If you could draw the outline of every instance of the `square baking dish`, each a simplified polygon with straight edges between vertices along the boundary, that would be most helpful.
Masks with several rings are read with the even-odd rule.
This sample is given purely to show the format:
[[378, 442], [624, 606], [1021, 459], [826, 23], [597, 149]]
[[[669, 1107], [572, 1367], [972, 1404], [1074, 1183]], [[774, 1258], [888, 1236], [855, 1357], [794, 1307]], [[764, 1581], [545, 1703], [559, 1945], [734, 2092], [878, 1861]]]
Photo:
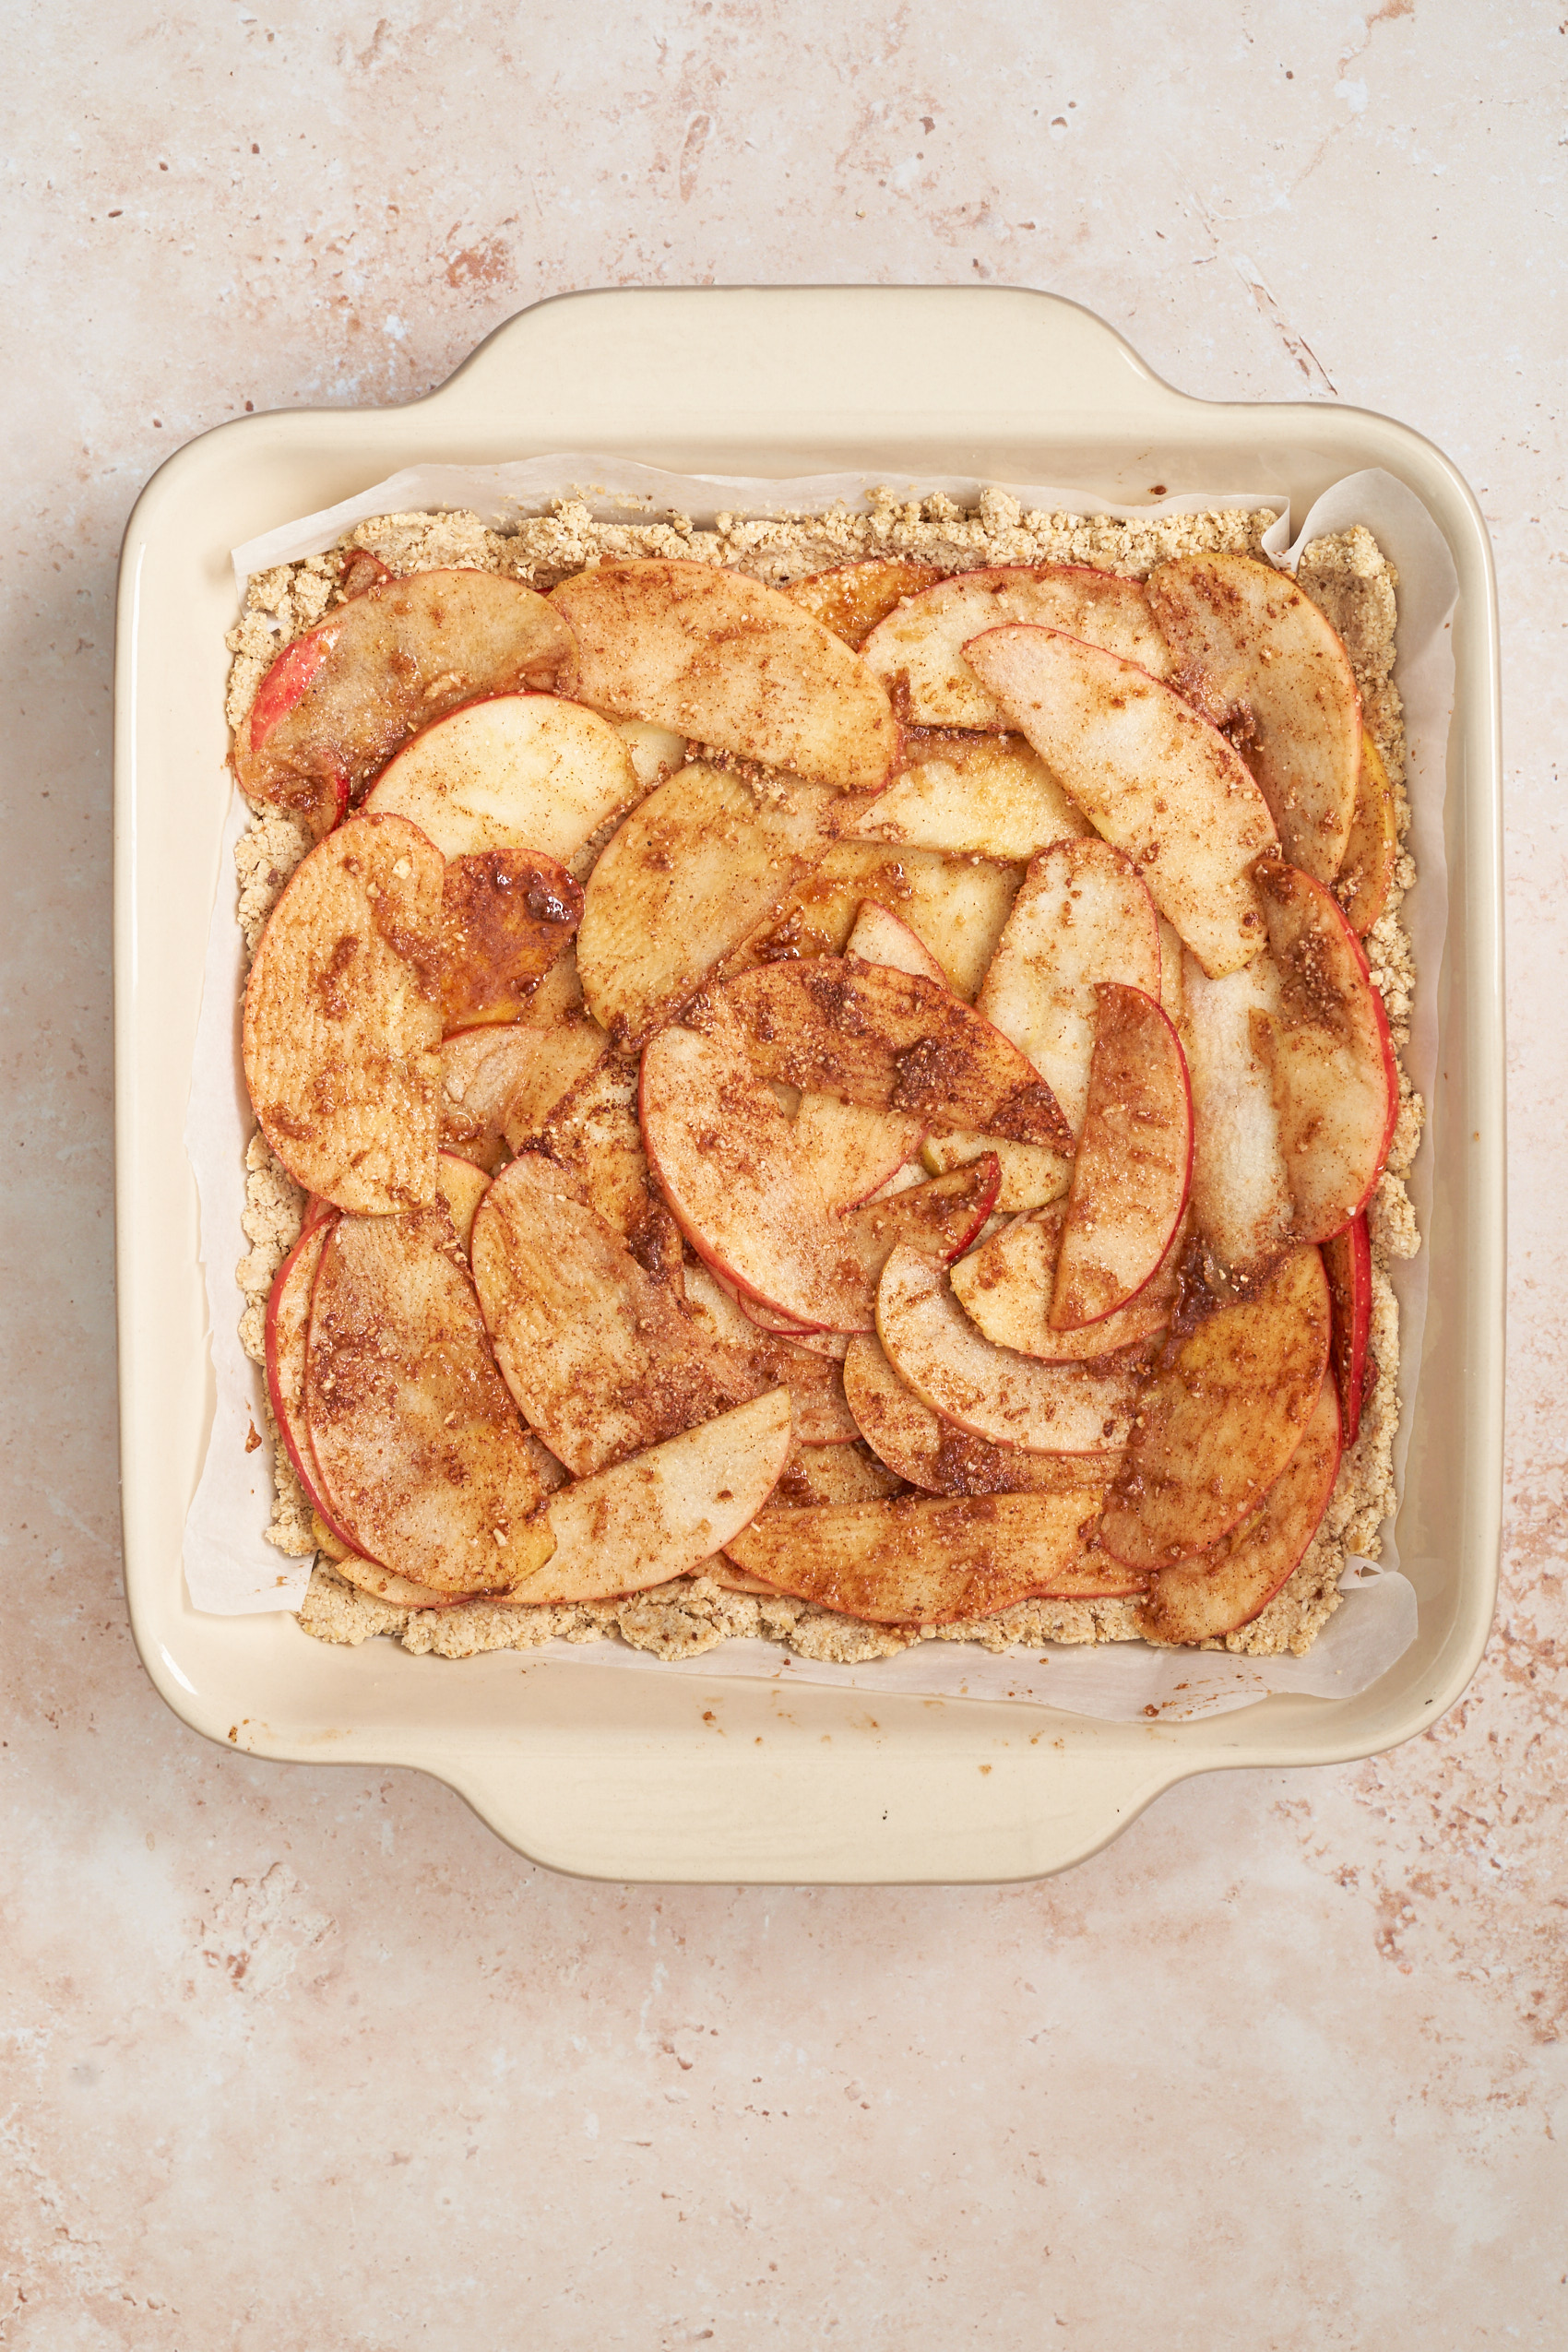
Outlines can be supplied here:
[[[1208, 1769], [1343, 1762], [1412, 1737], [1455, 1701], [1475, 1668], [1493, 1611], [1500, 1540], [1504, 1288], [1504, 1178], [1499, 677], [1494, 581], [1483, 519], [1456, 469], [1420, 434], [1375, 414], [1325, 404], [1208, 404], [1172, 391], [1092, 314], [1051, 295], [1000, 288], [612, 291], [555, 298], [513, 318], [433, 396], [401, 410], [291, 411], [237, 419], [179, 451], [144, 490], [126, 529], [118, 602], [115, 767], [116, 1200], [123, 1513], [128, 1607], [142, 1661], [172, 1708], [206, 1736], [275, 1760], [411, 1765], [445, 1780], [518, 1850], [558, 1870], [624, 1880], [803, 1882], [996, 1881], [1049, 1873], [1093, 1852], [1168, 1786]], [[1016, 1705], [725, 1679], [719, 1651], [711, 1674], [661, 1677], [501, 1652], [450, 1664], [377, 1641], [350, 1651], [314, 1642], [288, 1614], [223, 1618], [193, 1610], [181, 1574], [182, 1531], [213, 1413], [196, 1193], [182, 1138], [208, 936], [227, 802], [224, 633], [236, 617], [230, 548], [417, 462], [491, 463], [563, 449], [600, 450], [679, 470], [780, 477], [854, 469], [1073, 485], [1121, 503], [1252, 484], [1289, 492], [1297, 517], [1336, 477], [1382, 466], [1417, 493], [1447, 540], [1460, 580], [1445, 814], [1451, 916], [1440, 985], [1440, 1077], [1430, 1110], [1433, 1173], [1430, 1305], [1422, 1360], [1401, 1372], [1414, 1415], [1397, 1537], [1421, 1606], [1418, 1640], [1376, 1685], [1345, 1702], [1281, 1695], [1194, 1724], [1114, 1724]]]

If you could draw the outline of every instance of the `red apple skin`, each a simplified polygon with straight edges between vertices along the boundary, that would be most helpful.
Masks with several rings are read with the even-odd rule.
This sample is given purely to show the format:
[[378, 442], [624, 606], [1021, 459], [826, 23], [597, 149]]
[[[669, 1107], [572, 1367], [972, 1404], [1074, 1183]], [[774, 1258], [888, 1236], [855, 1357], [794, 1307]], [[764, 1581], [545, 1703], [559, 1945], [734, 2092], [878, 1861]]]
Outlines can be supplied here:
[[248, 721], [251, 750], [259, 751], [279, 721], [293, 708], [331, 652], [339, 630], [330, 622], [292, 642], [278, 658], [261, 681]]
[[[266, 1304], [264, 1332], [265, 1375], [272, 1411], [285, 1450], [309, 1501], [332, 1535], [354, 1552], [361, 1550], [332, 1513], [303, 1420], [297, 1432], [295, 1416], [284, 1396], [280, 1380], [278, 1324], [279, 1309], [286, 1281], [306, 1248], [315, 1248], [318, 1261], [327, 1238], [323, 1229], [335, 1220], [338, 1213], [329, 1204], [322, 1203], [319, 1215], [308, 1219], [302, 1234], [279, 1268]], [[307, 1330], [309, 1304], [307, 1298], [304, 1313]], [[302, 1432], [306, 1443], [303, 1448], [299, 1441]]]
[[1341, 1404], [1344, 1445], [1348, 1449], [1357, 1440], [1366, 1382], [1371, 1312], [1372, 1265], [1369, 1222], [1364, 1212], [1357, 1216], [1341, 1234], [1333, 1237], [1324, 1245], [1323, 1255], [1331, 1292], [1333, 1317], [1332, 1362]]

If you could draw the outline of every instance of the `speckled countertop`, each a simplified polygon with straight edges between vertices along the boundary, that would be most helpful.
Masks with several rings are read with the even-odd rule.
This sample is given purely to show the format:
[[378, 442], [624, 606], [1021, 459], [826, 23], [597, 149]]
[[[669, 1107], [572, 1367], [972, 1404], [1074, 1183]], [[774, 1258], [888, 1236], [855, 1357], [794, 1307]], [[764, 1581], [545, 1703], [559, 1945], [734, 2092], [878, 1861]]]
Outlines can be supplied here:
[[[1562, 418], [1568, 30], [1560, 5], [1387, 0], [1376, 11], [1139, 0], [1115, 10], [981, 0], [964, 11], [862, 0], [671, 0], [669, 7], [251, 8], [205, 0], [167, 15], [130, 0], [78, 13], [13, 10], [5, 255], [6, 805], [6, 1636], [0, 1647], [0, 2344], [9, 2352], [398, 2352], [423, 2346], [1124, 2346], [1149, 2333], [1183, 2352], [1557, 2345], [1568, 2339], [1563, 1783], [1562, 1167], [1568, 624]], [[110, 1203], [109, 719], [114, 554], [135, 491], [174, 445], [247, 406], [401, 400], [430, 387], [510, 312], [574, 285], [747, 279], [1028, 283], [1088, 303], [1182, 388], [1216, 398], [1341, 399], [1396, 414], [1441, 443], [1477, 487], [1500, 558], [1507, 675], [1513, 1265], [1508, 1546], [1500, 1629], [1467, 1699], [1420, 1741], [1352, 1768], [1191, 1782], [1072, 1874], [1006, 1891], [622, 1890], [552, 1878], [503, 1848], [449, 1791], [412, 1776], [272, 1768], [207, 1747], [166, 1713], [136, 1663], [117, 1578]]]

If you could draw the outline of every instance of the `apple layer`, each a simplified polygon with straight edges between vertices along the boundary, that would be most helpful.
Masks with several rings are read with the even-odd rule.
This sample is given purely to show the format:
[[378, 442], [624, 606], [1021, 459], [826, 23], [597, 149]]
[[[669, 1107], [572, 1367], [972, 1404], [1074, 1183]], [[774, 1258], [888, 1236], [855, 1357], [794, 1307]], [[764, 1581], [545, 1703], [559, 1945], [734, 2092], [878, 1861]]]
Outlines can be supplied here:
[[[1119, 520], [1025, 515], [1005, 493], [987, 493], [969, 514], [942, 496], [799, 520], [728, 518], [722, 533], [663, 524], [600, 525], [575, 501], [503, 535], [463, 514], [385, 516], [359, 525], [350, 539], [398, 574], [449, 564], [501, 573], [544, 592], [596, 558], [673, 557], [739, 568], [778, 588], [874, 552], [890, 552], [929, 579], [989, 565], [1083, 563], [1137, 578], [1178, 556], [1253, 552], [1265, 517], [1236, 511]], [[531, 1647], [550, 1639], [620, 1638], [664, 1658], [692, 1655], [732, 1637], [770, 1638], [806, 1657], [847, 1662], [888, 1654], [921, 1637], [975, 1641], [991, 1647], [1141, 1638], [1138, 1604], [1129, 1600], [1028, 1601], [992, 1617], [917, 1632], [864, 1622], [783, 1598], [727, 1590], [699, 1570], [629, 1600], [529, 1608], [477, 1601], [437, 1611], [396, 1608], [349, 1584], [318, 1559], [300, 1621], [316, 1637], [352, 1644], [385, 1633], [414, 1651], [459, 1656], [494, 1647]], [[1259, 1618], [1223, 1644], [1253, 1654], [1305, 1650], [1337, 1605], [1337, 1582], [1348, 1551], [1376, 1557], [1379, 1526], [1393, 1505], [1391, 1445], [1397, 1415], [1398, 1319], [1386, 1265], [1420, 1247], [1404, 1179], [1419, 1140], [1421, 1109], [1401, 1070], [1401, 1108], [1393, 1149], [1372, 1205], [1372, 1377], [1357, 1444], [1348, 1451], [1324, 1522], [1296, 1573]], [[1415, 971], [1397, 903], [1414, 875], [1404, 845], [1402, 712], [1392, 680], [1395, 599], [1391, 571], [1369, 533], [1359, 529], [1307, 549], [1298, 582], [1339, 630], [1357, 676], [1368, 733], [1395, 782], [1400, 838], [1389, 903], [1363, 942], [1397, 1052], [1408, 1037]], [[230, 719], [246, 719], [260, 678], [280, 649], [319, 624], [332, 602], [339, 550], [254, 579], [241, 624], [231, 635]], [[247, 1151], [245, 1229], [252, 1247], [238, 1269], [246, 1348], [260, 1360], [265, 1301], [274, 1270], [298, 1236], [305, 1201], [257, 1134]], [[253, 950], [269, 909], [309, 841], [291, 817], [261, 809], [237, 848], [240, 922]], [[268, 1418], [261, 1434], [272, 1447], [277, 1496], [268, 1540], [293, 1557], [314, 1550], [309, 1508]]]

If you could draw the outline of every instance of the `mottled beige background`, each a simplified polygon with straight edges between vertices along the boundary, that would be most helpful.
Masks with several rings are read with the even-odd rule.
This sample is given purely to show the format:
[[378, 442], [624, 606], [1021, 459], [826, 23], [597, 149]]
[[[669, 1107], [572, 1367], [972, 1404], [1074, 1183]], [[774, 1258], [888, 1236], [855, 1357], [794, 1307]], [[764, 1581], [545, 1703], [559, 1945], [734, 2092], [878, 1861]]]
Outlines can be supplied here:
[[[1565, 0], [1386, 0], [1369, 20], [1326, 0], [975, 0], [944, 6], [833, 0], [436, 6], [7, 0], [5, 43], [6, 888], [6, 1550], [0, 1961], [0, 2343], [10, 2352], [351, 2352], [517, 2346], [1194, 2347], [1558, 2346], [1568, 2341], [1562, 1578], [1564, 986], [1562, 756], [1568, 735], [1568, 536], [1563, 522]], [[1423, 1739], [1362, 1767], [1191, 1783], [1074, 1874], [1004, 1892], [617, 1891], [533, 1871], [425, 1779], [261, 1765], [201, 1744], [152, 1695], [128, 1641], [116, 1564], [110, 1194], [109, 694], [115, 545], [135, 491], [181, 441], [250, 405], [398, 401], [438, 382], [493, 326], [536, 297], [580, 285], [752, 279], [1028, 283], [1089, 303], [1183, 389], [1229, 398], [1336, 398], [1390, 411], [1433, 435], [1474, 481], [1496, 536], [1508, 662], [1515, 1274], [1509, 1556], [1501, 1630], [1467, 1700]]]

